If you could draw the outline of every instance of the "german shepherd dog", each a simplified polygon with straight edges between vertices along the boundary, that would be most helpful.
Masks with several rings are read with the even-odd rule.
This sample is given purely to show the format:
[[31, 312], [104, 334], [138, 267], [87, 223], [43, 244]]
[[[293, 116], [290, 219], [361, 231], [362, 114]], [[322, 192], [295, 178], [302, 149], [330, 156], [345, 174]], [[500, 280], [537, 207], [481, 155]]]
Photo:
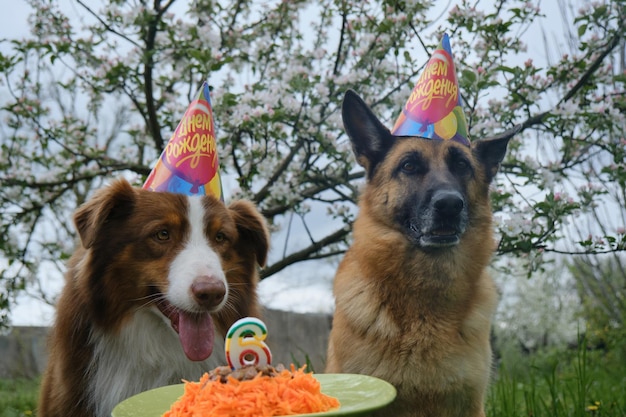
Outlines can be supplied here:
[[335, 309], [325, 372], [366, 374], [388, 381], [397, 388], [397, 399], [378, 415], [440, 417], [484, 416], [484, 401], [492, 364], [490, 341], [491, 320], [497, 303], [496, 286], [485, 270], [495, 249], [488, 187], [504, 157], [509, 137], [474, 142], [470, 147], [455, 142], [409, 137], [393, 136], [355, 92], [349, 91], [345, 94], [342, 111], [343, 121], [358, 163], [366, 170], [366, 184], [359, 201], [359, 213], [353, 228], [353, 243], [339, 266], [334, 283]]

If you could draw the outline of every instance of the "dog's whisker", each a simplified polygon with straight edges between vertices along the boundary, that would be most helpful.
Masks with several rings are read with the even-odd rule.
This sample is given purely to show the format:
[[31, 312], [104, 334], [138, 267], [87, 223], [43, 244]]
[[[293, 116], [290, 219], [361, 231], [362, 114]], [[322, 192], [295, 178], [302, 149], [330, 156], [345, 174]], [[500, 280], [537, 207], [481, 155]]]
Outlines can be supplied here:
[[236, 266], [232, 266], [232, 267], [225, 270], [224, 269], [225, 274], [230, 274], [228, 273], [236, 272], [240, 270], [244, 269], [244, 266], [240, 265], [234, 265]]
[[135, 309], [135, 312], [139, 310], [158, 303], [159, 302], [165, 299], [165, 295], [161, 294], [152, 294], [154, 295], [139, 298], [134, 300], [135, 301], [146, 301], [142, 304], [138, 305]]
[[144, 296], [131, 299], [131, 301], [137, 301], [154, 299], [159, 297], [163, 297], [164, 295], [160, 293], [152, 293], [154, 294], [149, 294]]
[[237, 308], [236, 305], [228, 300], [222, 308], [223, 311], [229, 313], [235, 313], [237, 312]]
[[229, 288], [234, 289], [238, 289], [247, 287], [250, 285], [247, 283], [238, 283], [240, 282], [235, 283], [231, 283], [229, 282], [228, 284]]

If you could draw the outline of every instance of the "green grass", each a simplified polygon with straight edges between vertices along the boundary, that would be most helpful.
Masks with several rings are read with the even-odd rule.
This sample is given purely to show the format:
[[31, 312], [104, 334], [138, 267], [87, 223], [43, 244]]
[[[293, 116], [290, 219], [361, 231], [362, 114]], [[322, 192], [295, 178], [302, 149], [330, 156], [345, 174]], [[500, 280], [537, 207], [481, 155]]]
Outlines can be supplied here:
[[26, 379], [0, 380], [0, 417], [13, 417], [34, 416], [39, 390], [39, 378], [35, 379]]
[[598, 350], [588, 350], [583, 340], [578, 349], [544, 352], [525, 358], [520, 355], [517, 361], [510, 360], [500, 367], [487, 401], [487, 416], [526, 417], [599, 417], [626, 417], [626, 365], [622, 356]]

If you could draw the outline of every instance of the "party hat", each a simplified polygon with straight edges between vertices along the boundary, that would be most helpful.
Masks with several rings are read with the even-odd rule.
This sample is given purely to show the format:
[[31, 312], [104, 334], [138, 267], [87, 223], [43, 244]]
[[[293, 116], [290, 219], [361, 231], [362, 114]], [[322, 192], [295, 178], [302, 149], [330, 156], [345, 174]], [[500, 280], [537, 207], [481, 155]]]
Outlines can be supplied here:
[[434, 51], [416, 84], [392, 130], [392, 134], [399, 136], [415, 136], [432, 139], [447, 140], [454, 140], [462, 144], [469, 146], [467, 123], [462, 107], [462, 101], [459, 91], [454, 62], [452, 56], [448, 35], [444, 34], [438, 48]]
[[142, 188], [154, 191], [166, 191], [190, 195], [212, 195], [223, 201], [223, 198], [213, 116], [208, 85], [205, 81], [202, 86], [190, 104]]

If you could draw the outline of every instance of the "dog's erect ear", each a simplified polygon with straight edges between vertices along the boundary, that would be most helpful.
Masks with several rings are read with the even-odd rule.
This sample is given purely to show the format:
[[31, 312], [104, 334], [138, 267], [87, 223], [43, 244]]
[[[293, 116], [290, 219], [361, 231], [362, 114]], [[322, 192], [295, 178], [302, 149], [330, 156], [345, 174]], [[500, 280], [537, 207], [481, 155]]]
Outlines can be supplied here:
[[269, 248], [269, 232], [266, 221], [253, 204], [248, 201], [241, 200], [231, 203], [228, 207], [233, 217], [239, 233], [239, 239], [236, 245], [246, 251], [251, 250], [256, 256], [257, 263], [261, 266], [265, 265]]
[[125, 179], [121, 179], [114, 182], [109, 186], [102, 189], [98, 190], [90, 200], [77, 209], [74, 215], [74, 222], [82, 243], [85, 248], [91, 247], [94, 243], [101, 229], [105, 223], [117, 216], [126, 216], [130, 213], [135, 202], [136, 194], [132, 186]]
[[354, 152], [358, 163], [366, 169], [369, 178], [373, 172], [375, 167], [384, 157], [395, 141], [389, 130], [382, 124], [363, 100], [352, 90], [347, 90], [344, 97], [342, 108], [342, 115], [344, 127], [351, 140]]
[[511, 136], [507, 136], [505, 137], [500, 137], [476, 141], [472, 145], [474, 156], [484, 165], [488, 183], [492, 181], [498, 171], [500, 164], [504, 158], [509, 140], [510, 140]]
[[521, 125], [517, 125], [496, 136], [472, 143], [472, 150], [475, 156], [484, 166], [487, 177], [487, 181], [491, 182], [493, 178], [496, 174], [499, 168], [500, 164], [504, 158], [509, 140], [518, 133], [523, 130]]

